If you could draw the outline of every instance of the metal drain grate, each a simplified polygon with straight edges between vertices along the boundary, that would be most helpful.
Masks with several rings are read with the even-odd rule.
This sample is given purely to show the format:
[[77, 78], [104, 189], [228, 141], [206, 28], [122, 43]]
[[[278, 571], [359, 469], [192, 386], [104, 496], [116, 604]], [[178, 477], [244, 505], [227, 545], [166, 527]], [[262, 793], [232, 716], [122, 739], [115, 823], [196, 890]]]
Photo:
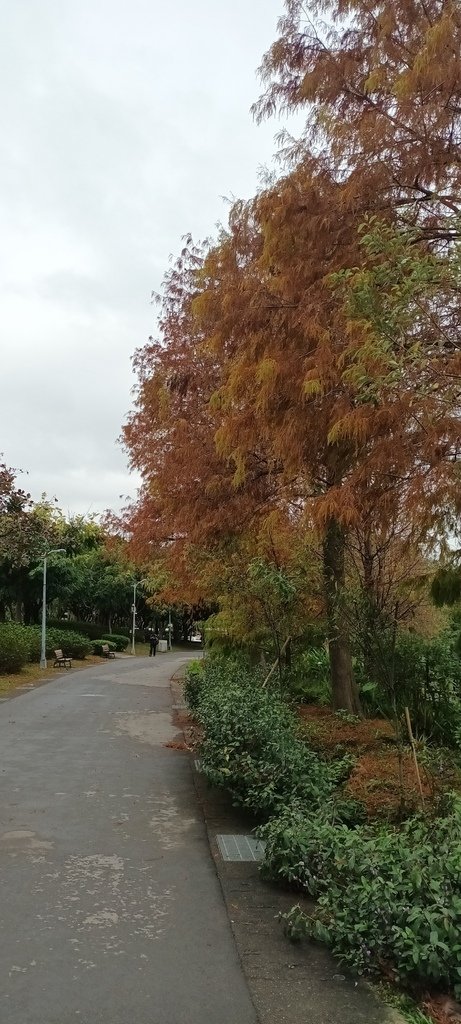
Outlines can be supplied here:
[[244, 835], [228, 835], [218, 834], [216, 838], [221, 855], [224, 861], [235, 862], [250, 862], [261, 861], [264, 855], [265, 845], [262, 841], [257, 840], [250, 836]]

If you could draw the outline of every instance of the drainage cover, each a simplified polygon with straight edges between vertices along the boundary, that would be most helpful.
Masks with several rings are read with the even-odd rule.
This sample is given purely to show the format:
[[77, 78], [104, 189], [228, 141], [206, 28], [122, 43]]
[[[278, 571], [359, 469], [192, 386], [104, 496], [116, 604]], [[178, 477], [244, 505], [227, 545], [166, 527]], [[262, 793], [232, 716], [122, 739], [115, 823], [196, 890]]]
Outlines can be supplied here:
[[248, 862], [261, 861], [264, 855], [265, 845], [262, 841], [257, 840], [250, 836], [244, 835], [228, 835], [218, 834], [216, 837], [220, 852], [224, 861], [239, 862]]

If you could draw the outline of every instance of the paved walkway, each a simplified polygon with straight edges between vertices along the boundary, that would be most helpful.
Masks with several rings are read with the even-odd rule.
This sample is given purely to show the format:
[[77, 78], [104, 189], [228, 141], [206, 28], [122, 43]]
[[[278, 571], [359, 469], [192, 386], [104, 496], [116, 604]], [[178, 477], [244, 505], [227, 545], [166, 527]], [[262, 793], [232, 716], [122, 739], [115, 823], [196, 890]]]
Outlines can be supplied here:
[[169, 678], [188, 658], [169, 654], [152, 659], [119, 659], [100, 667], [62, 676], [38, 689], [0, 704], [0, 1024], [256, 1024], [255, 1014], [239, 962], [192, 784], [189, 761], [182, 753], [162, 745], [178, 733], [171, 723]]

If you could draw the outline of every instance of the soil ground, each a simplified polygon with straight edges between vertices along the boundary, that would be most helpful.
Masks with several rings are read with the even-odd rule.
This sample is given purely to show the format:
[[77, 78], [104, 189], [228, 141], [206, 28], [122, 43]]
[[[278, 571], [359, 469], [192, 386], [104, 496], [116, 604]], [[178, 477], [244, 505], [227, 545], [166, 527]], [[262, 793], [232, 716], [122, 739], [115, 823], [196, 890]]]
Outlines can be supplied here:
[[[299, 707], [299, 712], [307, 738], [310, 744], [328, 757], [334, 757], [349, 753], [354, 757], [354, 765], [345, 791], [348, 795], [358, 800], [364, 805], [371, 820], [377, 818], [396, 818], [401, 814], [421, 808], [421, 800], [413, 755], [409, 746], [403, 748], [400, 759], [395, 731], [391, 723], [380, 718], [351, 721], [325, 707], [308, 705]], [[433, 805], [445, 790], [461, 789], [461, 772], [450, 752], [422, 747], [418, 756], [425, 806]]]

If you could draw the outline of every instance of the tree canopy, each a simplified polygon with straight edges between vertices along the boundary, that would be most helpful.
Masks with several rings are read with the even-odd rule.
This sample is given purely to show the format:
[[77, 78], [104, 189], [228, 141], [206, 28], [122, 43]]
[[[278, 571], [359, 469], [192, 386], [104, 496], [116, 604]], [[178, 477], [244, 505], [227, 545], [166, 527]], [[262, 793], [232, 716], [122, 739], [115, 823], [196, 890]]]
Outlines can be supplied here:
[[427, 4], [326, 0], [322, 3], [287, 0], [277, 39], [262, 61], [264, 92], [254, 109], [260, 119], [276, 112], [305, 111], [305, 125], [298, 140], [283, 138], [286, 160], [283, 173], [246, 202], [236, 201], [217, 238], [196, 246], [191, 238], [165, 280], [160, 299], [159, 332], [135, 358], [139, 384], [136, 407], [123, 432], [132, 462], [145, 479], [138, 502], [127, 512], [124, 524], [136, 552], [162, 555], [171, 580], [199, 595], [211, 580], [190, 567], [226, 558], [236, 537], [258, 535], [275, 512], [289, 529], [310, 530], [323, 568], [323, 591], [335, 704], [358, 711], [346, 611], [346, 587], [351, 537], [360, 534], [362, 550], [374, 551], [403, 534], [413, 546], [450, 531], [459, 511], [459, 311], [461, 21], [457, 4], [428, 0]]

